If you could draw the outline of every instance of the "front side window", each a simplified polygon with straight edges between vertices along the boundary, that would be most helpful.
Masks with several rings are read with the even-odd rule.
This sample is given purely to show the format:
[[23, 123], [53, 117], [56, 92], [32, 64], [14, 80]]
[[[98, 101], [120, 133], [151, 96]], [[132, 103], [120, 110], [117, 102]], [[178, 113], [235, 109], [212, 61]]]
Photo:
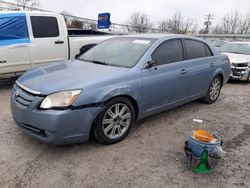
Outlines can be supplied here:
[[159, 45], [153, 53], [152, 56], [152, 60], [158, 61], [157, 62], [161, 65], [176, 62], [183, 61], [183, 50], [181, 40], [177, 39], [172, 40], [166, 41]]
[[86, 52], [77, 59], [79, 59], [84, 61], [102, 64], [113, 66], [128, 67], [133, 67], [140, 59], [147, 50], [152, 44], [154, 41], [154, 39], [143, 38], [125, 37], [116, 37], [118, 38], [113, 38], [105, 41], [95, 46]]
[[189, 59], [193, 59], [200, 58], [208, 56], [206, 51], [206, 47], [204, 43], [199, 41], [187, 39], [183, 40], [185, 41], [185, 45], [187, 56], [186, 58]]
[[31, 16], [31, 22], [34, 38], [42, 38], [57, 37], [59, 36], [59, 32], [58, 23], [56, 17], [52, 17], [36, 16]]

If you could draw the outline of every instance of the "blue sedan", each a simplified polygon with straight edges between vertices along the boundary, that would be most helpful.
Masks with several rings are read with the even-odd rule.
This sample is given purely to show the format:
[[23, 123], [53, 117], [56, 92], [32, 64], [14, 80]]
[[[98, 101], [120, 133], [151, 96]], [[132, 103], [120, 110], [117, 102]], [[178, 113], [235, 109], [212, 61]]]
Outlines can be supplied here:
[[69, 62], [59, 62], [30, 70], [17, 80], [12, 90], [11, 99], [11, 109], [13, 117], [19, 128], [29, 135], [43, 142], [53, 144], [67, 144], [88, 141], [92, 132], [96, 140], [104, 144], [112, 144], [123, 140], [129, 133], [135, 121], [189, 102], [201, 98], [207, 103], [214, 103], [219, 96], [222, 86], [228, 81], [230, 73], [230, 64], [227, 56], [220, 54], [206, 42], [194, 37], [183, 35], [140, 34], [112, 38], [103, 42], [87, 51], [76, 60]]

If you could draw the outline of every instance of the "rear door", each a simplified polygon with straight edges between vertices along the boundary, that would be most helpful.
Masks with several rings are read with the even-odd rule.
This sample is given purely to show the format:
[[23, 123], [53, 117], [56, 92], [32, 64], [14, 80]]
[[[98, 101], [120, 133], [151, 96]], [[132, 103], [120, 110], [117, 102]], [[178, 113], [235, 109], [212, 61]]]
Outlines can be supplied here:
[[31, 65], [29, 59], [29, 51], [30, 39], [28, 27], [27, 23], [26, 14], [21, 12], [19, 13], [10, 13], [6, 12], [4, 13], [0, 13], [0, 74], [5, 73], [24, 71], [30, 68]]
[[188, 72], [188, 78], [187, 82], [188, 86], [188, 90], [187, 94], [190, 98], [191, 97], [199, 96], [206, 92], [212, 78], [212, 74], [214, 67], [213, 56], [212, 52], [208, 46], [208, 45], [200, 41], [195, 40], [191, 39], [184, 39], [185, 53], [186, 64], [186, 68]]
[[158, 66], [150, 68], [146, 68], [142, 70], [143, 98], [145, 111], [147, 112], [151, 111], [156, 110], [167, 105], [171, 103], [176, 102], [184, 98], [187, 88], [187, 77], [185, 69], [183, 69], [183, 64], [186, 64], [183, 60], [183, 49], [182, 44], [180, 39], [171, 39], [173, 40], [168, 40], [160, 44], [151, 55], [151, 59], [158, 62]]
[[65, 33], [63, 31], [67, 28], [63, 28], [62, 24], [60, 24], [62, 20], [57, 16], [51, 15], [31, 14], [30, 18], [31, 22], [31, 27], [33, 32], [33, 36], [34, 38], [32, 44], [33, 44], [30, 49], [30, 58], [32, 63], [32, 67], [41, 65], [41, 64], [53, 62], [60, 61], [67, 59], [68, 56], [67, 51], [67, 37]]

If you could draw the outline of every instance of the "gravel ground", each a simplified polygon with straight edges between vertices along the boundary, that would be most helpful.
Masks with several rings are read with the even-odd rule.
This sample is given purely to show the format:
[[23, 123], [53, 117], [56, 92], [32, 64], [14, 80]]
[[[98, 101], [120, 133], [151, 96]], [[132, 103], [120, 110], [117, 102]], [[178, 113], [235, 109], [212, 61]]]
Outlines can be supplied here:
[[[53, 146], [45, 145], [24, 135], [15, 125], [12, 119], [9, 108], [9, 98], [10, 88], [0, 89], [0, 100], [1, 104], [0, 115], [0, 187], [76, 187], [98, 187], [102, 188], [109, 187], [172, 187], [250, 187], [250, 85], [235, 82], [237, 83], [230, 83], [225, 86], [219, 99], [215, 104], [209, 105], [196, 101], [177, 108], [154, 116], [139, 122], [127, 138], [123, 141], [117, 144], [109, 146], [104, 146], [92, 141], [88, 143], [64, 146]], [[204, 128], [216, 133], [224, 139], [224, 149], [227, 153], [225, 157], [221, 159], [214, 173], [203, 175], [195, 174], [187, 169], [185, 155], [183, 149], [185, 140], [190, 131], [198, 128]], [[202, 124], [196, 123], [192, 121], [193, 118], [204, 119]]]

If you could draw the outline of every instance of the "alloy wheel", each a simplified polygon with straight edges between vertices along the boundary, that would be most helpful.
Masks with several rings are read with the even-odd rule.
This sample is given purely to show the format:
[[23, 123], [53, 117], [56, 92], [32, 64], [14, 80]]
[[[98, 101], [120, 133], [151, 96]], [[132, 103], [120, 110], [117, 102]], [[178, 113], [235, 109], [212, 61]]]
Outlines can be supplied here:
[[112, 139], [116, 139], [121, 137], [126, 133], [130, 126], [132, 118], [131, 110], [130, 109], [126, 104], [122, 103], [119, 103], [115, 104], [109, 108], [107, 110], [103, 117], [102, 124], [103, 133], [109, 138]]
[[219, 78], [217, 78], [213, 80], [210, 86], [209, 94], [211, 99], [212, 100], [216, 100], [220, 93], [221, 86], [221, 82]]

